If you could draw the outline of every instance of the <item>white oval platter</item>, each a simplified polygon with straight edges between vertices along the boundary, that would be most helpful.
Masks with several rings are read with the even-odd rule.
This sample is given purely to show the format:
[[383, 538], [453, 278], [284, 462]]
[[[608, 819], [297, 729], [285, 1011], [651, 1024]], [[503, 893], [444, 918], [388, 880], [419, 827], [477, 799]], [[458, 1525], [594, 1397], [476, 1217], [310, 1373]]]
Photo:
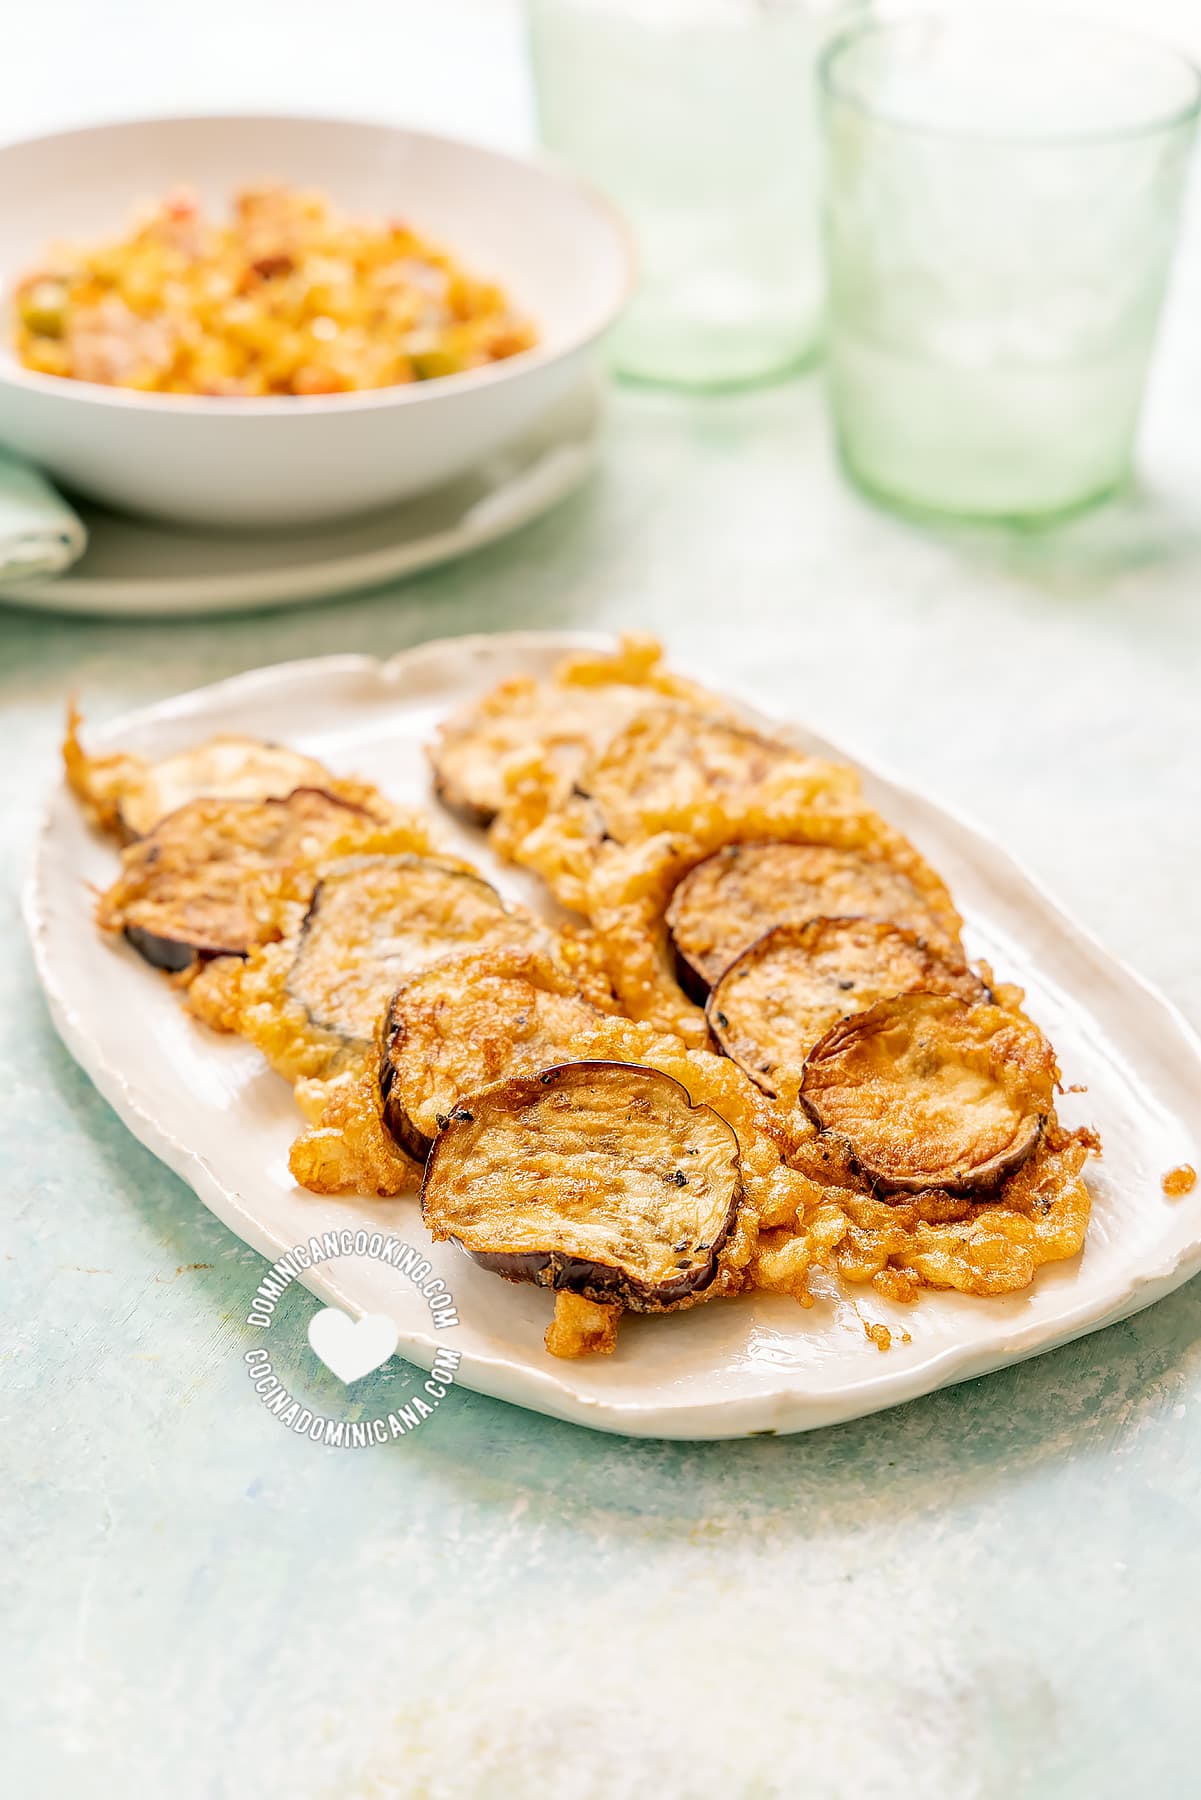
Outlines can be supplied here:
[[[287, 1088], [245, 1043], [216, 1036], [188, 1019], [168, 984], [122, 943], [103, 942], [92, 924], [93, 888], [113, 878], [114, 850], [89, 830], [64, 785], [50, 794], [25, 902], [39, 976], [63, 1041], [125, 1123], [241, 1238], [270, 1258], [324, 1229], [366, 1225], [422, 1245], [454, 1295], [461, 1323], [452, 1334], [465, 1385], [516, 1404], [599, 1429], [642, 1436], [705, 1438], [802, 1431], [856, 1417], [1005, 1366], [1107, 1325], [1161, 1298], [1201, 1268], [1201, 1187], [1174, 1201], [1161, 1191], [1163, 1172], [1185, 1161], [1201, 1166], [1201, 1043], [1171, 1006], [1068, 919], [1001, 848], [918, 793], [860, 763], [868, 798], [915, 842], [946, 878], [968, 922], [968, 948], [1026, 987], [1029, 1009], [1054, 1040], [1067, 1083], [1088, 1087], [1063, 1099], [1066, 1122], [1096, 1124], [1106, 1148], [1088, 1174], [1095, 1205], [1085, 1249], [1076, 1262], [1046, 1267], [1028, 1291], [996, 1300], [927, 1292], [911, 1308], [887, 1304], [868, 1289], [825, 1292], [808, 1312], [783, 1296], [751, 1295], [664, 1318], [626, 1318], [615, 1356], [571, 1362], [553, 1359], [542, 1349], [551, 1296], [486, 1275], [452, 1246], [429, 1244], [414, 1200], [324, 1199], [297, 1188], [287, 1172], [286, 1153], [300, 1123]], [[573, 635], [517, 633], [433, 642], [384, 662], [351, 655], [287, 664], [243, 675], [133, 714], [94, 734], [94, 744], [162, 755], [216, 731], [244, 731], [289, 742], [343, 771], [368, 775], [396, 798], [432, 805], [423, 747], [442, 713], [516, 672], [544, 673], [567, 650], [600, 641]], [[399, 1354], [426, 1367], [441, 1342], [414, 1287], [379, 1261], [340, 1259], [307, 1277], [315, 1293], [353, 1313], [389, 1313], [399, 1327]], [[481, 837], [447, 823], [452, 836], [512, 895], [539, 904], [537, 884], [489, 858]], [[796, 737], [817, 754], [851, 760], [838, 746], [801, 729]], [[865, 1335], [865, 1321], [889, 1326], [893, 1346], [883, 1355]]]

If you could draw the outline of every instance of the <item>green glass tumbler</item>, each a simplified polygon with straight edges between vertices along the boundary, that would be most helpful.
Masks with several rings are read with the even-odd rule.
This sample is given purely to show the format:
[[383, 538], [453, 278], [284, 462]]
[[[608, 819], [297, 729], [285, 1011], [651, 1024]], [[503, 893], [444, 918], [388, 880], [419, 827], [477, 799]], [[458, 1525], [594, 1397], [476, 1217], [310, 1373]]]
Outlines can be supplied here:
[[1122, 30], [1006, 9], [1004, 13], [909, 19], [852, 29], [830, 44], [819, 71], [828, 169], [824, 209], [829, 287], [829, 394], [840, 454], [853, 481], [883, 503], [918, 514], [1030, 522], [1070, 513], [1110, 495], [1130, 474], [1139, 408], [1171, 259], [1201, 95], [1201, 76], [1177, 53]]
[[[636, 297], [612, 336], [612, 357], [620, 373], [647, 381], [697, 388], [732, 386], [785, 374], [814, 356], [820, 335], [824, 299], [819, 224], [819, 144], [816, 67], [819, 50], [829, 37], [832, 0], [527, 0], [540, 135], [547, 147], [612, 196], [632, 223], [640, 251], [641, 277]], [[852, 17], [862, 9], [862, 0], [847, 0]]]

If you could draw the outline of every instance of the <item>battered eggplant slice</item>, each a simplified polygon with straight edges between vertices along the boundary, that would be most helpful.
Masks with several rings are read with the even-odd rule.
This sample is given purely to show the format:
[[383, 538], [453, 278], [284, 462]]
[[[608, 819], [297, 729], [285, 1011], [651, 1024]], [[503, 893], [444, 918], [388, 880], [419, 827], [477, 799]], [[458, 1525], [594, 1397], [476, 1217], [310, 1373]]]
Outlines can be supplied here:
[[178, 972], [198, 961], [227, 955], [242, 956], [279, 933], [273, 903], [284, 868], [296, 857], [313, 854], [365, 820], [363, 810], [316, 788], [299, 788], [282, 799], [199, 799], [182, 805], [124, 850], [122, 874], [97, 903], [97, 921], [104, 930], [122, 931], [136, 950], [156, 968]]
[[286, 982], [287, 995], [303, 1007], [312, 1026], [344, 1042], [370, 1042], [390, 993], [408, 976], [442, 958], [487, 944], [515, 944], [537, 949], [547, 945], [546, 931], [531, 916], [514, 909], [480, 875], [450, 860], [418, 855], [349, 857], [327, 869], [313, 893]]
[[[507, 1079], [553, 1065], [579, 1062], [649, 1066], [685, 1085], [695, 1106], [710, 1106], [738, 1135], [744, 1207], [721, 1256], [720, 1291], [725, 1295], [744, 1289], [758, 1228], [788, 1225], [819, 1190], [809, 1177], [790, 1167], [785, 1155], [795, 1134], [791, 1116], [772, 1106], [731, 1061], [706, 1050], [689, 1050], [675, 1036], [596, 1010], [572, 1036], [552, 1043], [551, 1028], [569, 1024], [569, 1008], [540, 1007], [533, 991], [568, 994], [571, 974], [546, 959], [503, 948], [460, 957], [444, 965], [447, 1030], [461, 1018], [469, 1022], [476, 1054], [433, 1051], [432, 1082], [448, 1081], [445, 1118], [470, 1101], [469, 1094], [492, 1084], [493, 1071]], [[384, 1121], [378, 1054], [369, 1064], [361, 1060], [335, 1081], [269, 1043], [268, 1058], [291, 1075], [323, 1077], [301, 1104], [313, 1125], [294, 1143], [289, 1165], [297, 1182], [318, 1192], [396, 1194], [413, 1186], [418, 1165], [400, 1149]], [[403, 1075], [416, 1112], [435, 1132], [440, 1126], [415, 1057], [407, 1060]], [[439, 984], [430, 983], [427, 1025], [436, 1019]]]
[[[704, 1014], [680, 987], [678, 956], [670, 940], [667, 914], [694, 870], [713, 862], [729, 848], [793, 849], [856, 860], [901, 874], [919, 895], [930, 916], [938, 921], [937, 948], [959, 960], [958, 935], [962, 923], [944, 884], [908, 841], [864, 805], [823, 807], [819, 796], [785, 795], [766, 809], [758, 797], [733, 799], [709, 812], [702, 837], [670, 832], [632, 845], [609, 845], [594, 863], [582, 903], [620, 1005], [631, 1017], [656, 1023], [698, 1046], [710, 1041]], [[770, 915], [751, 926], [740, 950], [778, 921]], [[713, 948], [712, 936], [702, 937], [705, 909], [698, 907], [695, 925], [697, 947]], [[783, 909], [788, 903], [787, 889], [771, 886], [767, 900]], [[803, 902], [805, 916], [824, 913], [823, 903]]]
[[892, 924], [859, 918], [814, 918], [802, 925], [784, 924], [768, 932], [734, 961], [712, 990], [705, 1013], [716, 1044], [771, 1098], [779, 1094], [776, 1072], [786, 1067], [798, 1072], [816, 1041], [841, 1018], [866, 1010], [885, 998], [916, 991], [954, 995], [966, 1001], [989, 1000], [988, 990], [973, 972], [932, 952], [917, 934]]
[[851, 770], [811, 758], [782, 738], [773, 738], [730, 718], [661, 705], [641, 712], [581, 769], [576, 787], [598, 810], [607, 837], [623, 844], [666, 830], [694, 831], [710, 807], [727, 803], [732, 795], [766, 794], [785, 783], [789, 789], [850, 797], [858, 792], [858, 781]]
[[443, 803], [474, 825], [487, 826], [513, 797], [508, 777], [516, 765], [528, 766], [535, 775], [542, 807], [566, 799], [584, 762], [644, 708], [664, 702], [722, 712], [723, 702], [662, 667], [662, 648], [653, 638], [627, 633], [613, 652], [575, 654], [563, 660], [546, 680], [522, 676], [503, 683], [480, 700], [456, 712], [440, 728], [437, 742], [429, 750], [437, 792]]
[[[245, 1036], [260, 1049], [270, 1065], [296, 1086], [298, 1102], [309, 1118], [318, 1119], [324, 1104], [323, 1085], [368, 1073], [378, 1113], [376, 1028], [397, 985], [418, 969], [483, 948], [513, 945], [544, 952], [559, 942], [533, 914], [507, 904], [472, 867], [441, 850], [419, 817], [393, 827], [373, 828], [335, 844], [327, 856], [295, 865], [288, 874], [288, 923], [280, 939], [255, 950], [244, 964], [224, 959], [205, 967], [190, 986], [187, 1007], [214, 1030]], [[580, 976], [595, 980], [586, 958]]]
[[396, 1141], [415, 1159], [423, 1163], [438, 1132], [464, 1094], [517, 1073], [528, 1073], [564, 1059], [575, 1036], [596, 1026], [605, 1016], [581, 997], [572, 978], [550, 958], [520, 950], [504, 949], [433, 966], [407, 980], [393, 996], [385, 1019], [379, 1077], [384, 1122]]
[[881, 858], [821, 844], [781, 842], [730, 843], [691, 870], [675, 889], [666, 917], [681, 986], [699, 1004], [729, 966], [774, 925], [799, 924], [820, 916], [890, 921], [953, 951], [959, 948], [949, 920], [904, 872]]
[[620, 685], [586, 688], [515, 679], [489, 694], [483, 701], [452, 716], [441, 728], [438, 740], [429, 751], [437, 796], [448, 808], [475, 826], [487, 826], [502, 809], [508, 792], [506, 770], [535, 750], [549, 772], [548, 799], [566, 797], [590, 751], [602, 746], [649, 703], [646, 690]]
[[320, 762], [287, 747], [239, 735], [218, 735], [188, 750], [154, 762], [126, 752], [91, 758], [84, 752], [78, 737], [80, 715], [72, 708], [62, 752], [69, 782], [100, 824], [125, 840], [146, 836], [166, 816], [199, 799], [233, 799], [259, 801], [284, 798], [298, 788], [317, 788], [359, 804], [369, 803], [373, 791], [364, 784], [339, 782]]
[[422, 1214], [434, 1238], [456, 1240], [481, 1265], [506, 1277], [579, 1294], [597, 1303], [617, 1303], [636, 1311], [661, 1312], [699, 1300], [715, 1282], [720, 1252], [735, 1225], [742, 1197], [738, 1139], [732, 1127], [708, 1105], [694, 1106], [684, 1085], [650, 1066], [578, 1061], [509, 1080], [467, 1097], [453, 1112], [431, 1151], [422, 1191]]
[[531, 770], [516, 787], [511, 803], [492, 825], [492, 843], [498, 853], [538, 873], [562, 905], [592, 917], [591, 883], [617, 849], [638, 850], [661, 839], [687, 840], [694, 848], [693, 860], [735, 838], [801, 836], [820, 843], [837, 842], [867, 818], [854, 769], [808, 756], [788, 740], [761, 733], [731, 712], [659, 704], [644, 710], [583, 766], [567, 799], [548, 798]]
[[1051, 1111], [1058, 1072], [1052, 1047], [1030, 1021], [999, 1006], [920, 992], [886, 1000], [833, 1026], [809, 1052], [800, 1089], [800, 1101], [817, 1126], [845, 1140], [859, 1170], [883, 1192], [967, 1194], [990, 1190], [1031, 1156]]

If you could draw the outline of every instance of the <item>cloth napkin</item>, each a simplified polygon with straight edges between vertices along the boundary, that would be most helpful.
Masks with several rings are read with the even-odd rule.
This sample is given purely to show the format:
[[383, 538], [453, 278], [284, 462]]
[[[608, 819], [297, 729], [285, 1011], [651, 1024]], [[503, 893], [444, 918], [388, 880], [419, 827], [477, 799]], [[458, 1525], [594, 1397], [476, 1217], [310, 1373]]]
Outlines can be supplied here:
[[59, 574], [75, 562], [87, 546], [87, 531], [81, 519], [37, 470], [0, 449], [0, 582]]

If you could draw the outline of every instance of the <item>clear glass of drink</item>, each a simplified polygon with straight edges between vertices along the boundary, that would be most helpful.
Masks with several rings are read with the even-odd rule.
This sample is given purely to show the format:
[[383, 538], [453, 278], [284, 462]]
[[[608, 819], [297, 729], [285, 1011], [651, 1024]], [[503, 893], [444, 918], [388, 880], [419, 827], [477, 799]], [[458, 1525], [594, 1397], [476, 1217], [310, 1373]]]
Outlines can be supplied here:
[[816, 59], [826, 35], [831, 0], [528, 0], [540, 130], [545, 144], [613, 197], [634, 224], [643, 263], [639, 292], [613, 339], [614, 360], [623, 374], [685, 386], [737, 385], [779, 374], [806, 361], [817, 347], [823, 303], [820, 247]]
[[1111, 494], [1129, 475], [1138, 410], [1170, 262], [1201, 95], [1201, 76], [1182, 56], [1129, 32], [1007, 9], [1003, 12], [860, 25], [829, 45], [820, 72], [828, 165], [825, 216], [830, 291], [829, 386], [840, 453], [854, 482], [884, 503], [921, 514], [1030, 521], [1071, 512]]

